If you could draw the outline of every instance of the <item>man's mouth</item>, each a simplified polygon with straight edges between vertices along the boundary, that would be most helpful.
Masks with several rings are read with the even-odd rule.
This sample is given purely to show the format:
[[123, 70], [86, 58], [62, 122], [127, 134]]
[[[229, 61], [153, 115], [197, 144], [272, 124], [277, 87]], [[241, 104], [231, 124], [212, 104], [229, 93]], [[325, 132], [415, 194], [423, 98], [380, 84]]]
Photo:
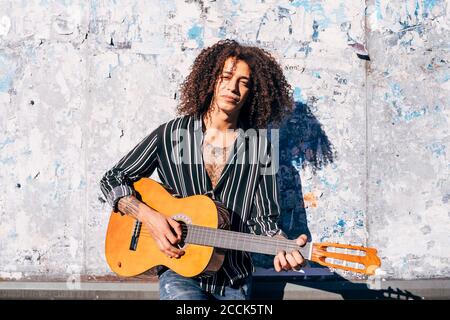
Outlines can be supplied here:
[[225, 100], [229, 101], [238, 103], [237, 102], [239, 101], [239, 99], [229, 95], [224, 95], [222, 96]]

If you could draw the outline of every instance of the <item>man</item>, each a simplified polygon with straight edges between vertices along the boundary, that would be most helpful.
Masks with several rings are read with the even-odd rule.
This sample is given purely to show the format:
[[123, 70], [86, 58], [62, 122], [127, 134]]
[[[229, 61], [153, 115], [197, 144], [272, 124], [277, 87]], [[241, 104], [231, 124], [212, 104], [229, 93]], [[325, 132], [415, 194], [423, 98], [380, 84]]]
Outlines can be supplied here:
[[[178, 259], [185, 253], [175, 245], [182, 239], [180, 223], [157, 212], [138, 200], [132, 187], [132, 182], [151, 175], [156, 168], [161, 181], [179, 196], [183, 197], [199, 194], [207, 195], [223, 204], [229, 210], [230, 230], [279, 237], [286, 237], [277, 224], [280, 213], [275, 166], [272, 162], [274, 150], [263, 133], [269, 124], [278, 124], [293, 107], [291, 88], [287, 82], [279, 65], [269, 53], [257, 47], [245, 46], [231, 40], [223, 40], [203, 50], [195, 60], [190, 73], [182, 85], [181, 96], [178, 111], [182, 116], [161, 125], [126, 155], [110, 170], [106, 172], [101, 181], [101, 189], [115, 211], [130, 215], [143, 223], [162, 251], [170, 257]], [[160, 299], [248, 299], [253, 266], [250, 256], [247, 252], [228, 250], [222, 268], [213, 275], [202, 275], [192, 278], [185, 278], [166, 268], [159, 269]], [[301, 267], [305, 261], [298, 251], [288, 252], [280, 251], [274, 258], [275, 271], [288, 270]], [[296, 239], [299, 246], [306, 245], [306, 235], [302, 235]], [[266, 152], [269, 161], [263, 161]], [[246, 132], [258, 132], [247, 136]]]

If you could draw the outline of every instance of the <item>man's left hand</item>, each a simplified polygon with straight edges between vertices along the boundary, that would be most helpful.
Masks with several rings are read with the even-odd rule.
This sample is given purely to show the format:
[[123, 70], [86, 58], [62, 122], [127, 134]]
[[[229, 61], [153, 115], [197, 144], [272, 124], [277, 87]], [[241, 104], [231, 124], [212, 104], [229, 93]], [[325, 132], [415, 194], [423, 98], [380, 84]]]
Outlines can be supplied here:
[[[293, 269], [298, 270], [304, 265], [305, 261], [303, 257], [298, 250], [295, 250], [291, 252], [280, 251], [275, 257], [274, 260], [274, 267], [277, 272], [279, 272], [283, 270], [287, 271]], [[296, 239], [296, 243], [301, 247], [305, 246], [307, 242], [307, 237], [304, 233]], [[274, 237], [281, 238], [285, 238], [282, 236], [278, 235]]]

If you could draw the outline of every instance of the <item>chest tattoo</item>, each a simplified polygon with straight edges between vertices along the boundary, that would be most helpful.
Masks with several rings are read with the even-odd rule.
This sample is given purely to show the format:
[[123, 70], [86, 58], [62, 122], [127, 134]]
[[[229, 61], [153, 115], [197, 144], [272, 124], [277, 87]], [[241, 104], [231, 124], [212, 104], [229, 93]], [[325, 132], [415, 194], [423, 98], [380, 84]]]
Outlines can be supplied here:
[[217, 147], [210, 144], [205, 141], [203, 145], [203, 158], [206, 170], [214, 188], [217, 184], [231, 151], [233, 150], [232, 145], [225, 147]]

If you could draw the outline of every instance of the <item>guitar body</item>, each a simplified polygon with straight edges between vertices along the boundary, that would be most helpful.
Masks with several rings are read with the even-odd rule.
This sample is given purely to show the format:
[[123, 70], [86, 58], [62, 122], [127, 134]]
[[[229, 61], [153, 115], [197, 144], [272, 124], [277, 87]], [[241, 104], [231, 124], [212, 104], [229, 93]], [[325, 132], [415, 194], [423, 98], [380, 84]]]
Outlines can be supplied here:
[[[204, 273], [209, 273], [217, 271], [223, 263], [225, 251], [219, 248], [189, 244], [182, 246], [185, 253], [180, 259], [170, 258], [162, 253], [157, 245], [144, 226], [132, 217], [118, 213], [112, 212], [109, 221], [105, 244], [105, 251], [106, 259], [112, 271], [121, 276], [135, 276], [141, 274], [154, 267], [160, 265], [166, 266], [181, 275], [187, 277], [192, 277]], [[141, 197], [141, 201], [147, 204], [148, 206], [166, 216], [185, 223], [214, 228], [218, 228], [218, 204], [208, 197], [203, 195], [196, 195], [184, 198], [176, 198], [159, 183], [150, 179], [144, 178], [134, 183], [134, 188]]]

